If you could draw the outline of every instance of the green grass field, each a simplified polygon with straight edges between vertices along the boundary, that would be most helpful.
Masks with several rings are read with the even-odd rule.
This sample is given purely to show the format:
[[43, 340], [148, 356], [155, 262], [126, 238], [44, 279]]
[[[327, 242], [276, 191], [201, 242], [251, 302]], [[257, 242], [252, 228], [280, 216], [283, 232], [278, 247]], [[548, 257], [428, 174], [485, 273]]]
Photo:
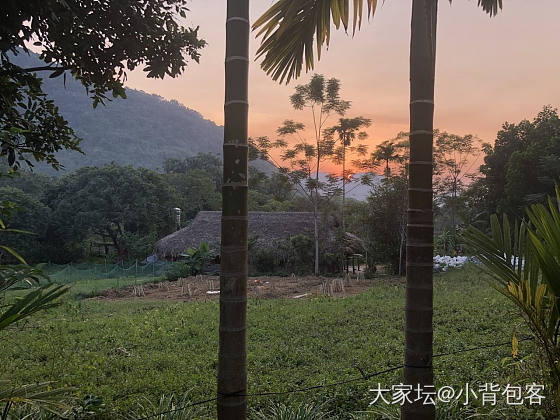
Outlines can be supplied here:
[[[161, 277], [146, 276], [142, 277], [124, 277], [100, 279], [96, 279], [80, 280], [68, 283], [71, 287], [65, 299], [77, 300], [89, 298], [97, 296], [103, 291], [109, 289], [117, 289], [133, 285], [137, 285], [161, 281]], [[27, 288], [21, 288], [10, 292], [10, 296], [20, 296], [26, 293]]]
[[147, 276], [143, 277], [127, 277], [89, 280], [80, 281], [73, 283], [69, 293], [76, 298], [79, 299], [97, 296], [102, 291], [113, 288], [120, 288], [132, 285], [138, 285], [162, 280], [158, 277]]
[[[131, 413], [149, 401], [156, 403], [162, 394], [189, 392], [189, 398], [193, 401], [214, 397], [216, 388], [218, 307], [217, 301], [180, 303], [137, 301], [103, 301], [76, 297], [93, 294], [91, 288], [77, 284], [73, 293], [57, 308], [35, 316], [3, 334], [0, 356], [1, 376], [19, 384], [41, 381], [56, 381], [60, 385], [76, 386], [78, 398], [91, 393], [103, 398], [107, 409], [101, 418], [117, 418], [119, 414]], [[381, 276], [371, 289], [359, 295], [340, 299], [316, 298], [305, 300], [250, 300], [248, 308], [248, 347], [249, 391], [253, 393], [285, 391], [360, 376], [360, 369], [368, 373], [402, 363], [404, 285], [386, 284]], [[434, 353], [444, 353], [472, 347], [510, 341], [514, 328], [520, 337], [527, 333], [514, 306], [489, 286], [475, 268], [435, 276]], [[511, 382], [515, 373], [511, 367], [503, 367], [501, 361], [511, 355], [511, 345], [433, 359], [437, 386]], [[292, 403], [303, 401], [323, 402], [325, 410], [336, 414], [336, 418], [350, 418], [350, 413], [370, 409], [371, 387], [379, 382], [387, 386], [401, 382], [401, 371], [396, 371], [365, 381], [284, 396], [249, 398], [251, 410], [259, 409], [277, 401]], [[214, 418], [214, 403], [198, 407], [198, 418]], [[533, 350], [531, 342], [521, 342], [520, 356]]]

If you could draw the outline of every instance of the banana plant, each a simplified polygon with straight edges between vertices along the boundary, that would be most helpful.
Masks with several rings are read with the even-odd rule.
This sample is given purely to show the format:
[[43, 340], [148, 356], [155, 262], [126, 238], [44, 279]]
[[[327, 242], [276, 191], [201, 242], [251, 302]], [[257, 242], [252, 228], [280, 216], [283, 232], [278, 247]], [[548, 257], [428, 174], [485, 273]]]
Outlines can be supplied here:
[[465, 241], [493, 280], [491, 285], [520, 308], [526, 322], [536, 338], [539, 347], [545, 355], [557, 405], [560, 408], [560, 347], [558, 340], [560, 325], [559, 307], [560, 289], [560, 211], [557, 203], [560, 203], [560, 190], [556, 187], [556, 201], [549, 197], [547, 205], [534, 204], [527, 208], [527, 219], [512, 224], [505, 214], [500, 221], [497, 215], [492, 215], [490, 233], [486, 234], [472, 226], [468, 227], [463, 235]]
[[203, 270], [206, 263], [207, 263], [216, 256], [214, 252], [210, 250], [208, 242], [202, 242], [198, 248], [189, 247], [185, 253], [180, 255], [180, 257], [184, 258], [186, 263], [189, 267], [192, 275], [196, 275], [201, 274]]

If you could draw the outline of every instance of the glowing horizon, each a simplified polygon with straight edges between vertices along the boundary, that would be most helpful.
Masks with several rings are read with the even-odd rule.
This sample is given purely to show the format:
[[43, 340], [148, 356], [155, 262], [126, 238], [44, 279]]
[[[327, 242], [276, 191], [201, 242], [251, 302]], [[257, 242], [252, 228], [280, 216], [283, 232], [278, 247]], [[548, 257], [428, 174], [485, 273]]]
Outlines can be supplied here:
[[[538, 8], [522, 0], [512, 0], [505, 3], [503, 12], [491, 19], [476, 6], [476, 1], [456, 1], [450, 6], [447, 2], [441, 3], [438, 21], [438, 49], [436, 76], [436, 102], [435, 127], [459, 135], [473, 134], [485, 142], [493, 143], [497, 132], [506, 121], [513, 122], [534, 118], [544, 105], [560, 106], [560, 56], [553, 53], [560, 42], [560, 33], [557, 29], [557, 17], [560, 13], [560, 2], [553, 0], [540, 0]], [[353, 102], [347, 117], [360, 116], [372, 119], [372, 126], [368, 129], [370, 149], [401, 131], [408, 131], [410, 4], [395, 0], [389, 0], [381, 4], [371, 22], [365, 22], [353, 39], [340, 31], [332, 32], [330, 49], [325, 52], [313, 72], [340, 79], [342, 97]], [[199, 112], [219, 125], [223, 125], [223, 67], [225, 38], [225, 3], [192, 1], [187, 24], [200, 27], [200, 34], [209, 44], [202, 52], [200, 64], [192, 63], [179, 78], [162, 80], [146, 79], [142, 70], [129, 73], [127, 86], [175, 100]], [[275, 130], [286, 118], [308, 123], [303, 113], [291, 109], [289, 98], [296, 85], [307, 83], [312, 71], [286, 86], [275, 83], [260, 69], [258, 61], [250, 65], [250, 84], [249, 135], [275, 137]], [[272, 0], [252, 3], [251, 18], [255, 19], [274, 3]], [[259, 43], [252, 33], [251, 54], [253, 58]]]

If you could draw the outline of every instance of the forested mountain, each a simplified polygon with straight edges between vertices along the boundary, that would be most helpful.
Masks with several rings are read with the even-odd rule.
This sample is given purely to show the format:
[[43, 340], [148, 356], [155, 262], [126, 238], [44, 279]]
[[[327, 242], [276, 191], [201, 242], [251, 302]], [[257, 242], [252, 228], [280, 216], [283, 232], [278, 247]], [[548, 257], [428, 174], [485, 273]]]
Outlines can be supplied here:
[[[164, 159], [191, 156], [201, 153], [212, 153], [222, 155], [223, 127], [203, 118], [199, 113], [186, 107], [175, 101], [168, 101], [158, 96], [132, 89], [127, 89], [127, 99], [115, 99], [94, 109], [82, 85], [67, 75], [65, 84], [62, 76], [52, 79], [44, 78], [44, 89], [59, 108], [61, 113], [82, 140], [81, 147], [85, 155], [75, 152], [61, 151], [57, 156], [67, 172], [86, 166], [100, 166], [113, 161], [120, 164], [127, 164], [154, 169], [162, 167]], [[14, 58], [16, 63], [25, 67], [33, 67], [45, 65], [36, 56], [23, 53]], [[39, 172], [55, 173], [55, 171], [42, 164], [35, 167]]]

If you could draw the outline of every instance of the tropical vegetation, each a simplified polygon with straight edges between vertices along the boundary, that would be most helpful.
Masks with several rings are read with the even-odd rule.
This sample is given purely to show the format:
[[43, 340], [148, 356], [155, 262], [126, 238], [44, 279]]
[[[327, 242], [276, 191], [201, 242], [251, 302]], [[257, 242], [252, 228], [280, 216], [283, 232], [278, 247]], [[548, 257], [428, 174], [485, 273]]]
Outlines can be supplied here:
[[[537, 359], [545, 367], [541, 370], [548, 373], [548, 384], [554, 395], [556, 407], [560, 409], [560, 369], [558, 365], [560, 350], [558, 342], [558, 330], [560, 323], [559, 306], [560, 282], [560, 189], [556, 187], [556, 199], [549, 198], [546, 206], [540, 203], [531, 205], [527, 210], [527, 219], [512, 223], [505, 214], [501, 223], [495, 214], [491, 219], [491, 231], [488, 235], [471, 226], [464, 234], [467, 242], [472, 248], [474, 253], [494, 280], [494, 287], [519, 307], [529, 328], [536, 337], [541, 358]], [[517, 346], [517, 339], [514, 334], [514, 353]]]
[[[438, 0], [413, 0], [410, 55], [410, 128], [370, 151], [361, 143], [372, 120], [361, 116], [347, 117], [351, 103], [340, 97], [340, 80], [316, 74], [305, 84], [297, 85], [290, 101], [295, 110], [311, 109], [312, 125], [287, 118], [277, 130], [278, 139], [248, 138], [249, 46], [249, 0], [227, 0], [224, 131], [184, 107], [130, 91], [137, 112], [134, 130], [115, 141], [82, 142], [81, 134], [99, 140], [100, 115], [118, 133], [128, 72], [141, 67], [150, 78], [176, 77], [198, 59], [205, 44], [195, 27], [186, 27], [187, 0], [124, 1], [33, 0], [1, 6], [0, 29], [0, 333], [6, 351], [0, 355], [8, 380], [0, 378], [0, 418], [194, 418], [360, 418], [372, 416], [408, 419], [487, 417], [532, 418], [560, 415], [559, 327], [560, 191], [556, 186], [560, 173], [560, 120], [556, 109], [546, 105], [534, 120], [504, 124], [494, 144], [479, 144], [477, 138], [433, 129]], [[185, 226], [202, 210], [222, 210], [220, 255], [211, 254], [208, 243], [186, 250], [164, 275], [169, 281], [203, 273], [208, 261], [220, 258], [220, 302], [121, 302], [81, 301], [115, 282], [107, 278], [93, 287], [79, 278], [72, 293], [67, 286], [51, 284], [43, 266], [29, 266], [26, 262], [106, 262], [119, 264], [124, 272], [124, 261], [150, 260], [154, 241]], [[280, 264], [267, 250], [253, 249], [254, 240], [248, 237], [248, 210], [313, 212], [314, 238], [299, 233], [276, 245], [291, 254], [281, 264], [299, 274], [344, 270], [347, 236], [363, 241], [368, 278], [376, 278], [371, 289], [357, 296], [335, 299], [298, 295], [296, 300], [247, 300], [248, 272], [273, 273]], [[364, 15], [374, 16], [379, 2], [356, 0], [277, 0], [252, 26], [262, 41], [257, 53], [263, 69], [275, 80], [288, 83], [313, 67], [330, 41], [331, 27], [359, 30]], [[368, 404], [368, 386], [381, 374], [395, 383], [426, 388], [448, 381], [453, 385], [486, 380], [489, 375], [500, 385], [540, 381], [546, 385], [546, 402], [538, 409], [501, 405], [465, 407], [461, 398], [446, 406], [405, 400], [400, 408]], [[115, 98], [115, 107], [93, 114], [59, 102], [53, 86], [67, 85], [73, 95], [81, 87], [94, 108]], [[319, 219], [338, 225], [336, 252], [320, 252]], [[58, 178], [28, 172], [26, 168], [61, 171], [64, 159], [85, 151], [89, 158]], [[361, 182], [370, 188], [367, 200], [347, 199], [347, 188], [359, 169]], [[478, 5], [492, 17], [502, 8], [502, 0], [478, 0]], [[147, 119], [160, 115], [154, 109], [178, 124], [165, 121], [162, 132]], [[343, 167], [338, 174], [322, 174], [327, 160]], [[472, 166], [478, 152], [486, 155], [478, 175]], [[512, 329], [511, 352], [495, 339], [502, 333], [507, 342]], [[488, 292], [487, 281], [510, 302]], [[484, 338], [477, 348], [467, 348], [473, 337]], [[509, 316], [514, 303], [522, 317]], [[134, 292], [146, 280], [134, 278]], [[394, 311], [405, 300], [405, 314]], [[29, 50], [40, 50], [39, 63]], [[466, 261], [482, 266], [486, 276]], [[463, 355], [484, 348], [485, 354]], [[183, 123], [196, 128], [182, 132]]]

